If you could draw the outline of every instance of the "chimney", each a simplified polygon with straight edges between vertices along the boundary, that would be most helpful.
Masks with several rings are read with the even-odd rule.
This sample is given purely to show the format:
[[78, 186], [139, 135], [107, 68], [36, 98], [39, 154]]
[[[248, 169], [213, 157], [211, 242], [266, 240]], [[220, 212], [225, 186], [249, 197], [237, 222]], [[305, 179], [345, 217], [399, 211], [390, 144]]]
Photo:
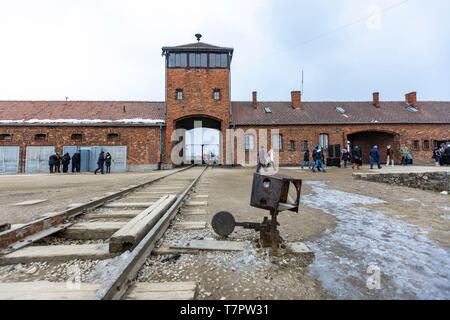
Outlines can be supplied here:
[[253, 96], [252, 105], [254, 109], [257, 109], [257, 92], [255, 91], [253, 91], [252, 96]]
[[301, 95], [302, 95], [301, 91], [292, 91], [291, 94], [291, 98], [292, 108], [295, 109], [300, 109], [301, 107]]
[[378, 92], [374, 92], [373, 95], [373, 104], [376, 108], [380, 108], [380, 93]]
[[405, 101], [411, 106], [415, 108], [417, 107], [417, 94], [416, 92], [412, 92], [405, 95]]

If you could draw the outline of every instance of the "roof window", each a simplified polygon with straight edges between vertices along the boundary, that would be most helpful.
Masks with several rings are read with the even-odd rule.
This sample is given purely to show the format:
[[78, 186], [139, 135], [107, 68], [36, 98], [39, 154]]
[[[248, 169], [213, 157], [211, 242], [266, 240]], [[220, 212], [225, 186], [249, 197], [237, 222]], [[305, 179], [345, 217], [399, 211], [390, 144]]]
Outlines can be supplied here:
[[267, 106], [264, 108], [265, 112], [266, 113], [272, 113], [272, 109], [269, 107]]
[[407, 109], [409, 112], [413, 113], [417, 113], [418, 111], [418, 109], [412, 106], [408, 106]]
[[337, 108], [336, 106], [336, 112], [343, 114], [347, 112], [346, 111], [343, 107], [338, 106]]

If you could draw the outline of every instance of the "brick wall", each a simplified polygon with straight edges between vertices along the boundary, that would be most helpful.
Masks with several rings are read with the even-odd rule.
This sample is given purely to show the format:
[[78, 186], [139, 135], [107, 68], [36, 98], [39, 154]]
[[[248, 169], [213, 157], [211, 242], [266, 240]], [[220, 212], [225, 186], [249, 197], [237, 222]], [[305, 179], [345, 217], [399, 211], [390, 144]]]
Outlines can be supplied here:
[[[0, 126], [0, 134], [13, 134], [13, 140], [12, 142], [0, 141], [0, 146], [21, 146], [20, 158], [23, 164], [25, 160], [25, 150], [27, 146], [55, 146], [57, 152], [62, 153], [63, 146], [127, 146], [127, 165], [138, 165], [157, 164], [160, 160], [160, 127], [94, 127], [82, 126], [78, 127], [44, 126], [19, 126], [21, 127]], [[34, 141], [35, 134], [47, 134], [47, 141]], [[71, 140], [72, 134], [82, 134], [84, 139], [80, 142]], [[109, 141], [107, 137], [109, 133], [119, 134], [119, 138], [115, 141]]]
[[[303, 159], [303, 152], [301, 147], [301, 143], [304, 139], [308, 141], [310, 152], [319, 142], [319, 134], [328, 134], [329, 138], [329, 144], [340, 144], [341, 148], [345, 147], [346, 142], [351, 134], [367, 131], [385, 132], [393, 136], [391, 141], [393, 145], [397, 161], [399, 160], [400, 147], [404, 142], [413, 151], [413, 155], [416, 163], [432, 163], [433, 140], [446, 140], [450, 139], [450, 125], [412, 125], [323, 125], [317, 126], [313, 125], [295, 126], [260, 126], [256, 127], [244, 126], [235, 127], [245, 131], [251, 129], [268, 129], [266, 130], [278, 129], [282, 136], [283, 144], [283, 148], [280, 152], [280, 163], [288, 165], [299, 164]], [[367, 142], [367, 146], [362, 145], [363, 149], [367, 149], [374, 143], [379, 144], [382, 156], [382, 160], [385, 160], [385, 148], [387, 144], [385, 140], [379, 141], [375, 139], [371, 139]], [[288, 151], [288, 145], [289, 140], [295, 141], [295, 151]], [[420, 140], [420, 146], [419, 150], [413, 150], [413, 140]], [[424, 150], [423, 145], [423, 140], [428, 140], [430, 144], [430, 150]], [[268, 148], [271, 148], [270, 130], [268, 132]], [[236, 143], [235, 148], [235, 161], [236, 159]]]
[[[184, 117], [200, 115], [211, 117], [221, 121], [221, 128], [223, 136], [229, 126], [230, 118], [230, 93], [229, 89], [230, 73], [229, 69], [183, 68], [167, 68], [166, 90], [167, 98], [166, 105], [167, 109], [165, 162], [169, 164], [171, 163], [170, 155], [173, 144], [170, 143], [172, 133], [175, 128], [176, 121]], [[221, 98], [218, 102], [213, 99], [213, 90], [219, 89], [221, 93]], [[176, 89], [183, 89], [184, 100], [176, 100]], [[221, 154], [224, 155], [224, 149]]]

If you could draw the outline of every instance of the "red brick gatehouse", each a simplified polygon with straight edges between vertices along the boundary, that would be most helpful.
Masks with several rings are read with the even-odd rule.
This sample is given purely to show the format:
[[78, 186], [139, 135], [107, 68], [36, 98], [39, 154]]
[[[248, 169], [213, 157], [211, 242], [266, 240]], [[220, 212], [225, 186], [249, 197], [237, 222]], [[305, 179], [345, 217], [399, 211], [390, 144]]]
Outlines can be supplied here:
[[[247, 149], [246, 153], [256, 153], [259, 141], [254, 133], [261, 129], [267, 129], [269, 133], [267, 148], [274, 146], [279, 150], [279, 160], [282, 165], [298, 165], [303, 158], [303, 150], [319, 145], [325, 146], [329, 157], [339, 157], [340, 151], [348, 144], [362, 146], [363, 154], [367, 156], [370, 148], [376, 144], [383, 152], [387, 145], [392, 145], [398, 158], [401, 145], [406, 144], [412, 150], [416, 163], [431, 162], [432, 148], [450, 139], [450, 102], [419, 101], [416, 92], [406, 94], [404, 101], [381, 101], [379, 92], [374, 94], [367, 102], [320, 102], [302, 101], [301, 91], [286, 92], [292, 98], [287, 101], [258, 101], [256, 92], [249, 93], [250, 101], [231, 101], [231, 67], [234, 49], [210, 45], [199, 41], [193, 44], [162, 48], [166, 65], [165, 88], [166, 97], [164, 102], [102, 101], [0, 101], [0, 173], [35, 172], [46, 172], [49, 153], [71, 153], [81, 149], [85, 171], [92, 170], [99, 149], [113, 152], [115, 171], [143, 171], [172, 166], [171, 153], [172, 147], [182, 139], [171, 140], [175, 129], [193, 129], [195, 121], [202, 121], [203, 126], [221, 131], [223, 139], [220, 148], [220, 163], [233, 165], [237, 157], [227, 147], [227, 129], [244, 130], [247, 134], [243, 142], [235, 144]], [[278, 135], [272, 136], [271, 129], [278, 129]]]

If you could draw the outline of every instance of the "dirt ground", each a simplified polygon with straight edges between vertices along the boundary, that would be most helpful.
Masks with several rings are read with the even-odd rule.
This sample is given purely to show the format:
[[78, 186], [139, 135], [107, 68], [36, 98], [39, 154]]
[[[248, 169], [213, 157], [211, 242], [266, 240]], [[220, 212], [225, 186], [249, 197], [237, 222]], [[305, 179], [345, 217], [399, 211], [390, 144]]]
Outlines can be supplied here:
[[[66, 209], [70, 204], [87, 202], [94, 198], [103, 196], [109, 192], [118, 192], [122, 188], [142, 183], [169, 173], [168, 171], [160, 171], [162, 172], [139, 173], [115, 174], [102, 175], [86, 174], [58, 174], [12, 175], [0, 175], [0, 224], [8, 223], [13, 224], [20, 224], [29, 222], [49, 212], [57, 212]], [[13, 206], [14, 204], [29, 200], [48, 200], [39, 204], [27, 206]]]

